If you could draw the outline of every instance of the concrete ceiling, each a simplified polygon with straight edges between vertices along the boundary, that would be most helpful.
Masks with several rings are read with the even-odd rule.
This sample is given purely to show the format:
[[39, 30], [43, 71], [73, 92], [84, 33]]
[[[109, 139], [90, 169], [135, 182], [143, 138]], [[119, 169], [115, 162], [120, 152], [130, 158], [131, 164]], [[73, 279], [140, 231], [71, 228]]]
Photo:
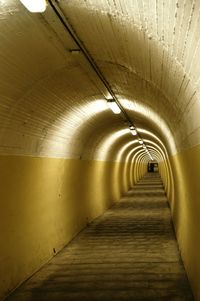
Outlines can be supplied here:
[[[72, 49], [77, 49], [77, 45], [70, 36], [61, 23], [49, 4], [44, 14], [30, 14], [18, 0], [0, 0], [0, 32], [1, 36], [0, 51], [0, 84], [1, 88], [0, 111], [1, 128], [0, 133], [0, 154], [9, 154], [94, 159], [112, 159], [115, 147], [117, 152], [124, 145], [133, 140], [131, 134], [127, 132], [128, 127], [120, 116], [116, 116], [108, 109], [105, 98], [106, 91], [81, 52], [71, 52]], [[57, 3], [64, 17], [70, 24], [105, 78], [121, 104], [137, 127], [150, 131], [162, 140], [171, 154], [200, 143], [200, 125], [199, 84], [200, 66], [199, 62], [200, 32], [200, 1], [110, 0], [61, 0]], [[150, 139], [147, 134], [141, 133], [142, 137]], [[151, 136], [151, 140], [156, 142], [155, 138]]]

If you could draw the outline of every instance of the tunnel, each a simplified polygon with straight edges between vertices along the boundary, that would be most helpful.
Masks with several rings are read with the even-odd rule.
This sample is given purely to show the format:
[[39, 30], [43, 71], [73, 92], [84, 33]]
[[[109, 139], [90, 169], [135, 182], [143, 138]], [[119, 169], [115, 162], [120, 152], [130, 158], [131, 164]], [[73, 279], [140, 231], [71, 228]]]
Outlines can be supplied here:
[[[0, 0], [0, 122], [0, 189], [1, 193], [0, 212], [0, 300], [32, 301], [57, 300], [121, 300], [200, 300], [200, 120], [200, 66], [199, 62], [200, 40], [200, 1], [193, 0], [5, 0]], [[56, 295], [58, 284], [50, 288], [53, 298], [41, 286], [53, 283], [53, 266], [60, 271], [63, 285], [61, 295]], [[89, 274], [87, 282], [81, 274], [100, 266], [101, 262], [101, 275]], [[72, 261], [77, 268], [78, 256], [83, 248], [85, 253], [77, 271], [68, 268]], [[171, 298], [160, 289], [166, 286]], [[148, 271], [141, 271], [148, 260]], [[130, 271], [140, 271], [140, 278]], [[176, 287], [180, 287], [180, 295], [176, 295]], [[73, 273], [75, 281], [68, 281]], [[167, 278], [159, 282], [165, 273]], [[170, 254], [164, 256], [166, 249]], [[107, 270], [106, 262], [111, 265]], [[92, 240], [94, 246], [89, 249]], [[136, 293], [134, 285], [139, 287]], [[43, 268], [48, 272], [46, 277]]]

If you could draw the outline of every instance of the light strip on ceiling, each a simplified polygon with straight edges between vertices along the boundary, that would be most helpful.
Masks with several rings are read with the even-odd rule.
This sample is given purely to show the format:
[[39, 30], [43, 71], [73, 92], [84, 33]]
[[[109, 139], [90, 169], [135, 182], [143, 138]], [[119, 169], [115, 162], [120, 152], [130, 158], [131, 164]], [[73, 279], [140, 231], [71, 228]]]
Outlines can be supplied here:
[[45, 11], [46, 9], [47, 4], [46, 0], [20, 0], [22, 4], [26, 7], [26, 9], [33, 13], [41, 13]]
[[113, 112], [115, 114], [120, 114], [121, 112], [121, 110], [117, 103], [113, 100], [108, 100], [107, 103], [109, 107]]
[[129, 128], [131, 132], [132, 135], [135, 136], [137, 135], [137, 131], [135, 127], [131, 125], [130, 127], [129, 125]]

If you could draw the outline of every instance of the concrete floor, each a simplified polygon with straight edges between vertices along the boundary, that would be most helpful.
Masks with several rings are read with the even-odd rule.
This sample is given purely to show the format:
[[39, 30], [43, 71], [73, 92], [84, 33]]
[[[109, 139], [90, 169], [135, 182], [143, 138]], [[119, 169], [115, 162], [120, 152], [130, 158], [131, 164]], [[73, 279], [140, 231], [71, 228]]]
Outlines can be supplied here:
[[159, 175], [156, 173], [147, 175], [115, 205], [102, 216], [93, 222], [74, 239], [71, 243], [29, 280], [6, 300], [19, 301], [56, 301], [70, 300], [81, 301], [97, 301], [149, 300], [153, 301], [160, 300], [193, 300], [189, 285], [180, 256], [174, 234], [167, 201]]

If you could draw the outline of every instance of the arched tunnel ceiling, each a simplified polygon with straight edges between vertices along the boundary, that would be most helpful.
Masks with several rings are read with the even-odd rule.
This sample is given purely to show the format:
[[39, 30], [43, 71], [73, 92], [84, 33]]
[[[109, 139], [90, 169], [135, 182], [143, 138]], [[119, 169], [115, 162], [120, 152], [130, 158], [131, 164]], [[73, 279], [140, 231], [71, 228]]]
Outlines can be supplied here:
[[[199, 38], [198, 28], [200, 20], [199, 15], [200, 3], [193, 1], [122, 1], [60, 0], [59, 5], [62, 11], [109, 83], [116, 96], [136, 125], [153, 133], [165, 143], [169, 151], [174, 153], [178, 150], [200, 143], [199, 127], [200, 128], [198, 96], [199, 68], [198, 60]], [[71, 54], [70, 49], [77, 48], [48, 4], [45, 14], [31, 14], [16, 0], [1, 0], [0, 24], [1, 28], [0, 61], [1, 99], [0, 103], [1, 120], [0, 153], [5, 154], [46, 155], [50, 156], [95, 158], [103, 144], [113, 134], [128, 127], [119, 116], [114, 116], [107, 106], [104, 94], [92, 71], [82, 59], [80, 54]], [[133, 138], [129, 135], [116, 144], [117, 150]]]
[[199, 1], [122, 1], [67, 1], [61, 0], [60, 5], [72, 25], [108, 79], [115, 92], [121, 97], [129, 97], [133, 100], [138, 100], [162, 116], [174, 134], [178, 144], [183, 147], [192, 142], [191, 132], [199, 130], [199, 122], [195, 115], [195, 107], [199, 109], [197, 103], [199, 91], [198, 85], [199, 79], [199, 21], [199, 13], [200, 5]]

